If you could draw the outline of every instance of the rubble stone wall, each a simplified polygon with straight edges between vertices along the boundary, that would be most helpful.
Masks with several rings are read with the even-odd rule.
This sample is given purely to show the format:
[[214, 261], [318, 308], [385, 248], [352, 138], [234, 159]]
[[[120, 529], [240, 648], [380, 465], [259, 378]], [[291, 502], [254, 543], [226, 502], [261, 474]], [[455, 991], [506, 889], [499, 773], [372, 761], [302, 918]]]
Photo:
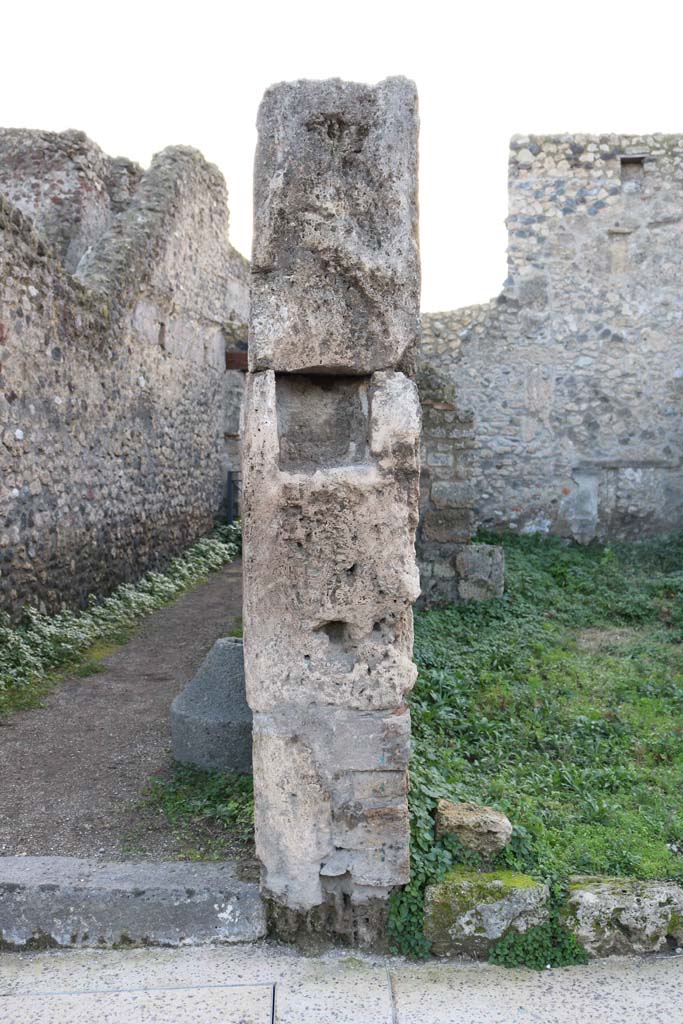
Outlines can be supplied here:
[[459, 406], [455, 385], [448, 375], [435, 367], [422, 350], [418, 357], [418, 383], [422, 414], [422, 428], [420, 458], [420, 516], [416, 539], [416, 550], [419, 564], [421, 593], [417, 603], [418, 608], [469, 600], [483, 600], [502, 595], [504, 586], [504, 553], [502, 547], [472, 542], [475, 531], [474, 512], [476, 498], [471, 481], [472, 469], [472, 453], [476, 440], [473, 412]]
[[113, 218], [128, 205], [142, 175], [142, 168], [125, 158], [111, 159], [80, 131], [57, 133], [0, 128], [0, 192], [30, 220], [41, 236], [51, 244], [68, 271], [73, 273], [83, 255], [111, 225]]
[[465, 475], [472, 504], [474, 526], [558, 533], [585, 542], [595, 538], [634, 538], [680, 530], [683, 517], [683, 136], [565, 136], [516, 137], [511, 142], [509, 173], [509, 275], [500, 298], [484, 305], [422, 316], [421, 362], [453, 385], [455, 412], [443, 409], [439, 429], [455, 414], [472, 424]]
[[[193, 150], [177, 147], [157, 155], [148, 171], [127, 175], [135, 187], [124, 204], [121, 190], [105, 201], [93, 181], [112, 181], [112, 161], [76, 132], [60, 136], [26, 132], [12, 135], [12, 152], [23, 154], [10, 183], [0, 182], [25, 209], [0, 194], [0, 607], [16, 618], [26, 601], [45, 610], [82, 605], [90, 593], [105, 594], [120, 582], [138, 578], [146, 569], [158, 567], [210, 529], [225, 499], [225, 473], [236, 456], [243, 374], [226, 370], [225, 350], [245, 335], [248, 307], [247, 262], [229, 247], [227, 196], [222, 176]], [[58, 184], [67, 210], [65, 222], [46, 220], [36, 196], [57, 188], [56, 171], [41, 194], [31, 169], [42, 175], [52, 143], [55, 166], [65, 161], [64, 149], [77, 152]], [[107, 212], [97, 223], [87, 211], [92, 195]], [[36, 135], [36, 163], [29, 159], [32, 136]], [[7, 133], [0, 133], [0, 148], [8, 146]]]

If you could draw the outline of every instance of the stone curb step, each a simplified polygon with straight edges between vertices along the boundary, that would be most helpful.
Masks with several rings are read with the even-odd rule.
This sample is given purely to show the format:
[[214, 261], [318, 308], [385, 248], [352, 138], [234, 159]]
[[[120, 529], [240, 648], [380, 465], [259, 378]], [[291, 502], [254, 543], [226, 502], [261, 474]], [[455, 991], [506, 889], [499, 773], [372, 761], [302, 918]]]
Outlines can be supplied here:
[[266, 920], [258, 885], [237, 880], [233, 865], [183, 862], [139, 863], [111, 863], [64, 857], [26, 857], [0, 857], [0, 948], [11, 949], [59, 947], [108, 947], [126, 945], [175, 946], [211, 943], [249, 942], [265, 936]]

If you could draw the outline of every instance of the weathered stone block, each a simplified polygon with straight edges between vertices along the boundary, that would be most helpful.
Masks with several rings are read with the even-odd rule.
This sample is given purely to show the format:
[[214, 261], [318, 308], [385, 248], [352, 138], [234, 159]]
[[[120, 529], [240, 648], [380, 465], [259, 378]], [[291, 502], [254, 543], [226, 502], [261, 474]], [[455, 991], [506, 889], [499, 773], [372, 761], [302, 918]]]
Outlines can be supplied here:
[[323, 878], [352, 877], [356, 886], [388, 887], [409, 881], [409, 835], [406, 796], [406, 776], [410, 747], [410, 719], [408, 710], [364, 713], [320, 706], [308, 708], [289, 708], [268, 714], [256, 713], [254, 724], [254, 759], [257, 855], [264, 866], [263, 880], [265, 891], [291, 907], [307, 908], [321, 903], [325, 896]]
[[320, 876], [320, 865], [333, 849], [331, 814], [331, 796], [326, 781], [320, 772], [305, 730], [295, 731], [273, 720], [256, 714], [253, 755], [254, 777], [256, 852], [263, 867], [262, 886], [266, 893], [292, 909], [305, 910], [324, 901]]
[[403, 772], [407, 769], [410, 743], [410, 715], [406, 706], [402, 705], [392, 710], [359, 714], [352, 711], [340, 712], [332, 716], [321, 708], [317, 709], [315, 732], [319, 749], [327, 755], [329, 762], [341, 772], [347, 773], [352, 780], [356, 780], [356, 773], [365, 772], [379, 773], [379, 779], [384, 780], [390, 773]]
[[243, 647], [241, 639], [225, 638], [217, 641], [191, 681], [171, 704], [172, 755], [179, 763], [195, 765], [204, 769], [249, 774], [252, 769], [252, 713], [246, 701]]
[[431, 485], [431, 500], [437, 509], [467, 509], [473, 506], [475, 499], [474, 491], [472, 485], [466, 481], [438, 480]]
[[440, 581], [451, 580], [455, 580], [457, 576], [456, 570], [452, 564], [452, 560], [445, 558], [442, 560], [437, 560], [432, 564], [431, 575]]
[[512, 826], [507, 816], [491, 807], [465, 803], [455, 803], [441, 798], [437, 804], [436, 819], [436, 838], [446, 835], [455, 835], [464, 847], [489, 858], [499, 852], [508, 844], [512, 836]]
[[421, 594], [417, 603], [417, 608], [427, 608], [467, 600], [483, 600], [500, 597], [504, 591], [505, 561], [503, 548], [496, 545], [474, 544], [450, 544], [426, 539], [423, 531], [418, 547], [420, 560]]
[[394, 77], [374, 86], [338, 81], [280, 83], [267, 90], [257, 117], [259, 136], [255, 167], [250, 370], [368, 374], [376, 370], [400, 367], [417, 341], [419, 326], [419, 261], [417, 231], [417, 97], [413, 83]]
[[577, 936], [592, 956], [650, 953], [666, 950], [670, 945], [683, 946], [683, 888], [677, 883], [665, 881], [641, 881], [625, 878], [584, 877], [573, 880], [563, 915], [563, 921]]
[[[412, 661], [412, 604], [420, 591], [413, 549], [418, 485], [417, 445], [420, 417], [415, 385], [401, 374], [376, 374], [351, 386], [347, 378], [331, 378], [326, 386], [338, 395], [342, 430], [353, 422], [342, 412], [353, 394], [354, 415], [364, 416], [364, 427], [354, 426], [357, 442], [342, 451], [337, 441], [325, 454], [322, 439], [314, 461], [304, 416], [298, 429], [290, 405], [294, 377], [282, 379], [269, 371], [249, 377], [246, 396], [243, 453], [245, 602], [247, 694], [252, 710], [269, 711], [285, 704], [307, 706], [312, 704], [364, 709], [396, 708], [414, 683], [416, 671]], [[311, 383], [311, 406], [319, 402], [319, 383]], [[334, 409], [333, 398], [327, 398], [327, 409]]]
[[422, 531], [425, 539], [442, 543], [466, 543], [472, 535], [473, 521], [472, 511], [468, 509], [429, 509], [424, 518], [422, 526]]
[[232, 864], [174, 862], [136, 863], [111, 863], [67, 857], [16, 857], [0, 857], [0, 945], [15, 949], [31, 949], [37, 942], [48, 947], [117, 947], [128, 945], [176, 947], [207, 943], [229, 943], [253, 941], [266, 935], [266, 916], [256, 884], [237, 881]]
[[324, 927], [361, 943], [386, 920], [386, 899], [391, 889], [409, 879], [409, 826], [405, 791], [411, 721], [403, 700], [414, 683], [412, 604], [420, 592], [414, 550], [418, 498], [420, 409], [415, 384], [405, 375], [416, 334], [419, 289], [416, 223], [416, 99], [413, 85], [396, 78], [373, 88], [336, 81], [283, 84], [267, 92], [259, 116], [249, 378], [246, 387], [243, 445], [246, 694], [253, 710], [256, 844], [274, 926], [281, 934]]
[[504, 591], [505, 571], [505, 553], [501, 546], [482, 544], [470, 544], [463, 547], [458, 553], [455, 560], [457, 572], [459, 578], [458, 587], [460, 600], [484, 600], [501, 597]]
[[493, 944], [510, 931], [523, 932], [547, 920], [548, 887], [534, 881], [531, 877], [514, 872], [479, 873], [465, 868], [457, 868], [446, 875], [441, 883], [426, 888], [424, 936], [432, 943], [432, 952], [439, 956], [464, 956], [472, 958], [485, 958]]

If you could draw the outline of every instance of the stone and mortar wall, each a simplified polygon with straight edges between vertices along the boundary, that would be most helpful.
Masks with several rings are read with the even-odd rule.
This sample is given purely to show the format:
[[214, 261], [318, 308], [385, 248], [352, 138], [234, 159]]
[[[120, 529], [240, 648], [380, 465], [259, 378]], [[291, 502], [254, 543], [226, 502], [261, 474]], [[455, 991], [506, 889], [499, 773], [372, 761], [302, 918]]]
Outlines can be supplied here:
[[111, 159], [80, 131], [57, 133], [0, 128], [0, 193], [29, 218], [40, 235], [52, 245], [67, 270], [73, 273], [83, 255], [111, 225], [114, 217], [128, 205], [142, 175], [142, 168], [123, 158]]
[[556, 533], [585, 542], [597, 538], [633, 538], [681, 529], [683, 514], [683, 136], [568, 136], [514, 137], [510, 150], [509, 275], [500, 298], [482, 306], [423, 316], [421, 360], [430, 370], [441, 372], [453, 386], [459, 416], [473, 419], [472, 440], [465, 476], [472, 495], [474, 525]]
[[333, 81], [284, 83], [267, 91], [259, 113], [248, 381], [245, 401], [244, 464], [245, 671], [248, 701], [253, 711], [256, 847], [275, 930], [283, 937], [318, 928], [362, 945], [383, 935], [391, 889], [409, 879], [409, 828], [406, 790], [411, 721], [404, 698], [414, 683], [412, 605], [419, 591], [413, 539], [417, 523], [420, 410], [416, 386], [404, 370], [411, 366], [419, 329], [419, 256], [417, 244], [417, 112], [414, 86], [403, 79], [390, 79], [374, 87]]
[[422, 413], [422, 427], [420, 457], [420, 516], [416, 539], [416, 550], [419, 564], [421, 593], [416, 604], [418, 608], [469, 600], [482, 600], [502, 595], [504, 586], [504, 553], [501, 547], [471, 542], [475, 532], [474, 519], [475, 493], [470, 480], [472, 469], [472, 454], [475, 443], [475, 426], [472, 412], [459, 406], [455, 386], [446, 373], [437, 369], [421, 351], [418, 357], [418, 384]]
[[[162, 152], [143, 175], [124, 161], [110, 161], [78, 132], [53, 137], [44, 133], [0, 133], [0, 146], [15, 154], [14, 176], [4, 187], [25, 210], [0, 194], [0, 607], [16, 617], [25, 601], [47, 610], [83, 603], [89, 593], [103, 593], [158, 566], [209, 530], [223, 502], [226, 471], [236, 453], [242, 374], [226, 371], [225, 352], [244, 336], [248, 310], [247, 262], [229, 247], [227, 196], [222, 176], [195, 151], [178, 146]], [[55, 152], [45, 189], [32, 178], [33, 168], [41, 173], [52, 141]], [[47, 194], [51, 206], [67, 210], [61, 224], [44, 213]], [[35, 136], [36, 163], [28, 157]]]

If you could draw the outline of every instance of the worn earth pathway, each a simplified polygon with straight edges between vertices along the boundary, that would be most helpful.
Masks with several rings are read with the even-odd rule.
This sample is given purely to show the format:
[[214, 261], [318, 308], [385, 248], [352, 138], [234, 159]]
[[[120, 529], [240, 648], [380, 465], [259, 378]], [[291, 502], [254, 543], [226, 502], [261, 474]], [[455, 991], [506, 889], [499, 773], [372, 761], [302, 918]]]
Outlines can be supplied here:
[[147, 616], [130, 641], [103, 659], [103, 672], [85, 678], [69, 677], [47, 696], [43, 707], [13, 714], [0, 727], [0, 855], [62, 855], [115, 860], [129, 858], [171, 859], [179, 853], [172, 830], [158, 813], [140, 814], [134, 809], [149, 778], [168, 771], [170, 763], [170, 706], [174, 697], [190, 679], [216, 639], [227, 635], [241, 612], [241, 562], [233, 562], [170, 605]]

